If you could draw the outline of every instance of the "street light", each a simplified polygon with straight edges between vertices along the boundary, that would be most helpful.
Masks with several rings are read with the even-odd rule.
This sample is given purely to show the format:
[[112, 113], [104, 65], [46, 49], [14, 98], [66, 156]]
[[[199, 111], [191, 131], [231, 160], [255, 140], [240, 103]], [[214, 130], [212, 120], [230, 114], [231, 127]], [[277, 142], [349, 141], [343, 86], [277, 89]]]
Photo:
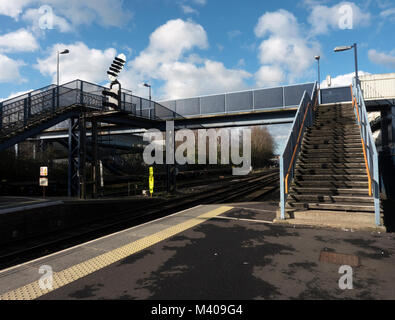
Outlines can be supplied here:
[[60, 55], [68, 54], [71, 52], [67, 49], [61, 52], [57, 51], [57, 85], [59, 88], [60, 77], [59, 75], [60, 71], [59, 73], [60, 65], [59, 67], [60, 63]]
[[147, 83], [142, 84], [145, 85], [143, 86], [149, 88], [149, 100], [151, 101], [152, 100], [151, 91], [151, 85]]
[[321, 103], [321, 93], [320, 88], [321, 84], [320, 75], [320, 56], [315, 56], [316, 61], [317, 59], [318, 65], [318, 85], [319, 103]]
[[319, 90], [320, 88], [320, 83], [321, 85], [320, 76], [320, 56], [315, 56], [316, 61], [317, 59], [318, 65], [318, 80]]
[[357, 48], [357, 44], [355, 43], [351, 46], [340, 46], [335, 48], [334, 51], [337, 52], [341, 52], [351, 50], [353, 47], [354, 49], [355, 67], [355, 71], [356, 83], [359, 84], [358, 67], [358, 63]]

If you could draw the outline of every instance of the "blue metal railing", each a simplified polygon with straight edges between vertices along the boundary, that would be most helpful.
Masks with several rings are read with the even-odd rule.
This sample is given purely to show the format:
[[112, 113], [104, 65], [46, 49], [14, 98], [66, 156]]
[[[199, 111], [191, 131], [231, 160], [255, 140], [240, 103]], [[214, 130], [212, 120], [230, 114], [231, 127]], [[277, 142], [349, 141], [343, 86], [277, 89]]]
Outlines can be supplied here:
[[295, 166], [300, 150], [306, 128], [312, 126], [314, 122], [316, 105], [317, 105], [318, 99], [317, 82], [311, 95], [306, 90], [304, 93], [294, 120], [291, 131], [283, 152], [280, 158], [280, 186], [281, 198], [280, 202], [281, 210], [281, 219], [285, 220], [285, 206], [290, 187], [294, 177]]
[[374, 197], [375, 213], [375, 222], [377, 226], [381, 225], [380, 197], [379, 170], [378, 154], [372, 132], [362, 91], [359, 83], [357, 84], [354, 78], [352, 88], [352, 94], [353, 106], [355, 107], [355, 111], [357, 122], [360, 128], [364, 152], [365, 163], [367, 168], [367, 172], [369, 181], [369, 194]]

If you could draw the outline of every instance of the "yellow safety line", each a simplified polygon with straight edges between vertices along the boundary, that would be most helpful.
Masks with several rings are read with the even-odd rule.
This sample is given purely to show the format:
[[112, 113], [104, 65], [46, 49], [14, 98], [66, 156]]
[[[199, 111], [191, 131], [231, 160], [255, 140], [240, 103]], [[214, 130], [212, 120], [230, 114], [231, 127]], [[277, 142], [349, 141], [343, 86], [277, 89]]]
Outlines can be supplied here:
[[192, 228], [210, 219], [218, 216], [233, 209], [233, 207], [223, 206], [202, 215], [143, 238], [129, 244], [86, 261], [59, 272], [53, 274], [53, 285], [52, 290], [43, 290], [40, 288], [39, 281], [36, 281], [2, 295], [0, 295], [0, 300], [33, 300], [38, 298], [82, 278], [141, 251], [184, 231]]

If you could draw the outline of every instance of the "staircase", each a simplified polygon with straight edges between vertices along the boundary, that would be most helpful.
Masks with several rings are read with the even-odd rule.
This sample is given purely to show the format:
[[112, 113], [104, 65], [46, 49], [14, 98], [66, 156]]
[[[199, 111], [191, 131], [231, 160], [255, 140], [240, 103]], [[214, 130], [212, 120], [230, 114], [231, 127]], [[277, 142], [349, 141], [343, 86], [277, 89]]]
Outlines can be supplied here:
[[366, 169], [363, 149], [359, 127], [356, 123], [353, 107], [351, 104], [341, 104], [319, 105], [314, 126], [307, 129], [303, 141], [301, 151], [297, 160], [294, 179], [290, 189], [286, 205], [287, 211], [294, 210], [318, 210], [367, 212], [374, 213], [374, 199], [369, 194], [369, 180]]

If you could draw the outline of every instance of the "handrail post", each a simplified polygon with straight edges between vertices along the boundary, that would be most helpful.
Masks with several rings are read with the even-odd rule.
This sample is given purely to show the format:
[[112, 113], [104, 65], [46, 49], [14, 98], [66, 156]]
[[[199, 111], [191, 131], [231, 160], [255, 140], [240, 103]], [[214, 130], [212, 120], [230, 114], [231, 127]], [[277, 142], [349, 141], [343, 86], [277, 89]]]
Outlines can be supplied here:
[[282, 155], [280, 158], [280, 200], [281, 218], [281, 220], [285, 220], [285, 205], [286, 197], [284, 187], [285, 189], [284, 174], [284, 159]]
[[2, 130], [3, 120], [3, 102], [0, 102], [0, 130]]
[[24, 100], [24, 111], [23, 115], [24, 113], [23, 120], [24, 126], [28, 125], [27, 124], [27, 117], [28, 109], [27, 111], [28, 107], [28, 100], [26, 97]]
[[84, 97], [83, 92], [84, 88], [83, 81], [80, 81], [80, 104], [83, 105], [84, 103]]

